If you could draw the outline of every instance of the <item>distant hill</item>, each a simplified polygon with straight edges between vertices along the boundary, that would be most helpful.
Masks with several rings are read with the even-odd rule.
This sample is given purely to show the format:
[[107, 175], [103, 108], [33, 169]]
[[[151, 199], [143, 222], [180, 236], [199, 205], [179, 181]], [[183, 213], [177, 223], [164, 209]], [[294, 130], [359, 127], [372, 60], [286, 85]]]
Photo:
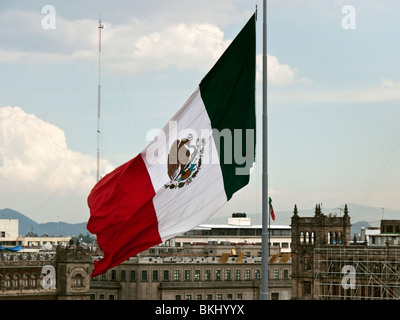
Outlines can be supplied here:
[[[25, 235], [29, 232], [37, 233], [40, 236], [46, 234], [50, 236], [76, 236], [80, 234], [85, 235], [89, 233], [86, 228], [87, 222], [73, 224], [62, 222], [56, 222], [38, 223], [19, 212], [11, 209], [2, 209], [0, 212], [0, 219], [19, 219], [19, 235]], [[351, 238], [355, 233], [359, 233], [362, 226], [366, 228], [380, 226], [380, 219], [400, 219], [400, 210], [393, 210], [364, 206], [352, 203], [347, 204], [352, 225], [351, 230]], [[276, 221], [271, 220], [271, 224], [280, 225], [290, 225], [293, 211], [275, 211]], [[339, 208], [344, 208], [344, 204], [333, 208], [326, 208], [322, 207], [322, 213], [327, 214], [331, 213], [340, 217], [343, 213]], [[261, 213], [247, 213], [247, 217], [251, 218], [253, 224], [262, 224], [262, 220]], [[298, 208], [298, 213], [300, 217], [313, 216], [315, 208], [305, 209]], [[228, 217], [213, 217], [205, 223], [212, 223], [223, 224], [227, 223]], [[277, 209], [275, 204], [275, 210]]]
[[46, 234], [50, 236], [77, 236], [81, 234], [85, 235], [89, 233], [86, 228], [87, 222], [72, 224], [63, 222], [59, 222], [38, 223], [19, 212], [8, 208], [0, 210], [0, 219], [19, 219], [19, 234], [23, 236], [30, 232], [36, 233], [40, 236]]

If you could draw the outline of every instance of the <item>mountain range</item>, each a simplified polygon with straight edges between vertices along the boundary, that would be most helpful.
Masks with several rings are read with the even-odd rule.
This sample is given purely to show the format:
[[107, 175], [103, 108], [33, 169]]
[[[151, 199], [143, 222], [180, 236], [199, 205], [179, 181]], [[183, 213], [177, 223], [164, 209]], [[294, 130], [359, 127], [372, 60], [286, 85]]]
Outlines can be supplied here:
[[77, 236], [81, 234], [84, 235], [90, 234], [86, 228], [87, 222], [73, 224], [62, 222], [56, 222], [38, 223], [19, 212], [11, 209], [8, 208], [0, 210], [0, 219], [19, 219], [19, 235], [23, 236], [30, 232], [31, 232], [40, 236], [46, 234], [49, 236]]
[[[90, 234], [86, 228], [87, 222], [77, 223], [73, 224], [64, 222], [56, 222], [38, 223], [19, 212], [11, 209], [0, 209], [0, 219], [19, 219], [19, 235], [25, 235], [30, 232], [34, 233], [40, 236], [46, 234], [50, 236], [74, 236]], [[356, 233], [360, 233], [361, 227], [379, 227], [381, 219], [400, 219], [400, 210], [395, 210], [365, 206], [353, 203], [347, 204], [352, 226], [350, 231], [352, 236]], [[276, 221], [271, 221], [271, 225], [290, 225], [293, 211], [281, 211], [274, 205]], [[344, 204], [333, 208], [325, 208], [321, 205], [322, 213], [329, 214], [339, 216], [343, 215]], [[298, 208], [298, 215], [301, 217], [313, 217], [315, 209], [304, 209]], [[222, 217], [214, 216], [205, 223], [223, 224], [227, 224], [227, 217]], [[262, 224], [261, 213], [251, 213], [246, 216], [251, 218], [252, 224]]]

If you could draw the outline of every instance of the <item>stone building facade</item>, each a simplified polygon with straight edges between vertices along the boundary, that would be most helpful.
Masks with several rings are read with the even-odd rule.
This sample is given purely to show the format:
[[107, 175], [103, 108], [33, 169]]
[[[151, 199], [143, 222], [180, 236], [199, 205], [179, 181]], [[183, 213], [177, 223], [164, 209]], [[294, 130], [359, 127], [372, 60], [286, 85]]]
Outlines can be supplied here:
[[291, 220], [292, 246], [292, 273], [291, 277], [292, 281], [292, 289], [291, 291], [292, 299], [304, 299], [309, 300], [314, 299], [316, 292], [316, 285], [314, 277], [319, 270], [320, 266], [315, 263], [315, 248], [323, 248], [327, 246], [342, 247], [349, 245], [350, 241], [350, 231], [351, 225], [347, 205], [345, 206], [343, 217], [334, 217], [323, 214], [318, 204], [315, 209], [315, 215], [312, 217], [299, 217], [297, 207], [295, 204], [294, 213]]
[[197, 257], [197, 258], [182, 257], [164, 258], [142, 258], [134, 257], [107, 272], [91, 282], [91, 291], [95, 299], [144, 300], [250, 300], [259, 299], [259, 293], [261, 270], [261, 261], [244, 263], [239, 263], [232, 261], [220, 262], [219, 259]]
[[[261, 272], [261, 247], [254, 245], [235, 246], [219, 245], [192, 246], [188, 245], [184, 247], [154, 247], [141, 254], [131, 258], [92, 280], [90, 285], [91, 289], [92, 299], [101, 300], [194, 300], [260, 300]], [[279, 248], [271, 248], [269, 275], [270, 279], [269, 288], [274, 299], [290, 299], [291, 283], [290, 277], [291, 271], [291, 258], [289, 253], [281, 253]]]
[[78, 246], [63, 248], [58, 246], [55, 251], [43, 252], [14, 252], [2, 251], [0, 254], [0, 300], [17, 300], [21, 299], [28, 300], [54, 300], [89, 299], [90, 267], [90, 255], [88, 251]]
[[333, 217], [325, 215], [321, 212], [321, 208], [317, 204], [314, 217], [299, 217], [296, 206], [292, 218], [292, 299], [355, 300], [400, 300], [400, 247], [396, 240], [400, 231], [400, 220], [387, 220], [381, 222], [381, 234], [375, 235], [385, 240], [384, 244], [370, 236], [371, 244], [365, 239], [359, 242], [355, 237], [350, 239], [350, 219], [346, 205], [343, 217]]

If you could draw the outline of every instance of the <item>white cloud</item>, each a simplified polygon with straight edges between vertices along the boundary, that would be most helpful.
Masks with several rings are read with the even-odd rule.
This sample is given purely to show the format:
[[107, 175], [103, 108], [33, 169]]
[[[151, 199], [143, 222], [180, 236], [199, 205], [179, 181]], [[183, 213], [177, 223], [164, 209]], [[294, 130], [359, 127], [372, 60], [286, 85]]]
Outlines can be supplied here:
[[114, 70], [135, 73], [148, 71], [161, 70], [170, 66], [174, 66], [180, 69], [196, 69], [204, 71], [209, 69], [215, 62], [227, 47], [230, 41], [224, 40], [224, 33], [216, 26], [207, 23], [193, 24], [187, 24], [181, 23], [176, 25], [172, 25], [162, 29], [139, 35], [134, 33], [135, 25], [110, 26], [108, 30], [104, 32], [104, 48], [103, 52], [107, 67]]
[[[224, 40], [224, 32], [218, 27], [209, 23], [182, 23], [172, 22], [160, 24], [155, 24], [149, 21], [132, 18], [124, 24], [107, 24], [102, 32], [102, 56], [104, 68], [115, 71], [133, 74], [144, 72], [164, 69], [170, 66], [174, 66], [180, 69], [195, 69], [204, 71], [212, 66], [229, 44], [231, 40]], [[7, 21], [0, 25], [4, 27], [3, 33], [7, 39], [0, 46], [0, 63], [20, 63], [32, 65], [67, 62], [79, 59], [89, 59], [96, 62], [98, 58], [98, 21], [89, 19], [69, 20], [57, 16], [57, 26], [55, 30], [42, 30], [39, 23], [43, 17], [38, 13], [18, 12], [11, 12], [13, 22], [9, 21], [10, 17], [2, 15]], [[13, 27], [24, 29], [23, 36], [19, 32], [16, 38]]]
[[[132, 74], [152, 71], [163, 70], [171, 66], [181, 69], [190, 69], [205, 72], [209, 70], [228, 46], [232, 40], [224, 39], [224, 32], [215, 24], [196, 21], [192, 22], [187, 19], [174, 17], [169, 19], [165, 17], [156, 23], [151, 19], [140, 19], [132, 17], [121, 23], [107, 23], [102, 31], [102, 54], [103, 68], [113, 72]], [[7, 14], [0, 14], [2, 31], [6, 38], [4, 42], [7, 46], [0, 44], [0, 63], [20, 63], [30, 65], [73, 62], [79, 59], [87, 59], [93, 61], [98, 61], [98, 21], [94, 19], [87, 19], [69, 20], [57, 15], [57, 26], [55, 30], [43, 30], [40, 23], [44, 16], [38, 12], [12, 11]], [[268, 80], [271, 85], [285, 86], [295, 83], [309, 83], [308, 79], [300, 78], [296, 69], [286, 64], [281, 64], [276, 56], [268, 55]], [[257, 80], [262, 80], [262, 55], [257, 55]], [[212, 17], [206, 20], [211, 21]]]
[[381, 86], [385, 88], [400, 88], [400, 82], [396, 82], [390, 79], [388, 79], [381, 77]]
[[[21, 108], [8, 106], [0, 108], [0, 182], [0, 192], [3, 194], [7, 193], [9, 197], [3, 197], [0, 201], [0, 207], [18, 208], [27, 199], [35, 199], [34, 203], [26, 203], [27, 208], [44, 205], [50, 195], [55, 199], [63, 198], [71, 203], [62, 204], [67, 207], [71, 205], [76, 206], [76, 198], [82, 199], [86, 198], [95, 183], [96, 158], [68, 149], [64, 132], [57, 127], [38, 118], [34, 115], [25, 113]], [[70, 215], [79, 215], [83, 212], [88, 212], [86, 204], [81, 200], [81, 212], [70, 212]], [[112, 170], [112, 166], [103, 160], [102, 166], [107, 173]], [[13, 198], [12, 194], [19, 194]], [[83, 222], [82, 218], [77, 222]]]
[[[162, 70], [172, 66], [181, 69], [193, 69], [205, 72], [209, 70], [232, 41], [224, 39], [224, 32], [217, 26], [210, 23], [165, 21], [161, 23], [155, 24], [150, 20], [140, 20], [136, 18], [131, 18], [123, 24], [107, 23], [102, 31], [102, 52], [103, 68], [116, 72], [134, 74], [144, 72]], [[5, 34], [9, 36], [7, 47], [0, 46], [0, 63], [21, 63], [31, 65], [68, 62], [80, 59], [98, 60], [98, 21], [93, 19], [69, 20], [57, 16], [57, 30], [42, 30], [38, 22], [44, 17], [38, 13], [21, 12], [17, 11], [4, 17]], [[268, 78], [270, 84], [282, 86], [300, 82], [304, 83], [309, 80], [298, 77], [298, 71], [289, 65], [280, 63], [277, 57], [268, 54]], [[21, 40], [14, 43], [12, 26], [23, 26], [25, 37], [30, 37], [30, 41], [24, 41], [24, 47], [20, 46]], [[257, 81], [262, 79], [262, 55], [257, 55]], [[9, 21], [11, 15], [13, 22]]]
[[[267, 79], [269, 85], [286, 86], [295, 83], [302, 83], [306, 84], [311, 82], [306, 77], [299, 78], [297, 70], [286, 64], [281, 64], [277, 57], [267, 54]], [[262, 55], [257, 55], [256, 59], [257, 63], [257, 69], [256, 76], [257, 80], [262, 81]]]

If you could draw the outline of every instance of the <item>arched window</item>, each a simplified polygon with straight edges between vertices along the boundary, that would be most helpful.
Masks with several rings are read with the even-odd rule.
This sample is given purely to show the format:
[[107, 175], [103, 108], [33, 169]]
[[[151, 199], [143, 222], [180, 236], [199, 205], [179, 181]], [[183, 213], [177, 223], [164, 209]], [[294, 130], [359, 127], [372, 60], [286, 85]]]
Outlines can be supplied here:
[[11, 288], [11, 277], [8, 273], [5, 277], [4, 282], [4, 287], [7, 288]]
[[333, 234], [333, 239], [332, 244], [337, 244], [337, 236], [338, 238], [336, 230]]
[[22, 287], [25, 288], [29, 288], [29, 278], [28, 274], [24, 274], [22, 280]]
[[32, 288], [36, 288], [37, 286], [37, 278], [36, 274], [31, 274], [30, 279], [30, 287]]
[[342, 242], [342, 232], [338, 232], [338, 244], [341, 244]]
[[19, 287], [19, 282], [20, 278], [19, 275], [15, 274], [14, 275], [12, 281], [12, 286], [14, 289], [18, 289]]
[[313, 232], [311, 232], [311, 240], [310, 242], [313, 246], [315, 243], [315, 233]]
[[329, 244], [331, 244], [332, 240], [332, 233], [330, 232], [328, 232], [327, 237], [328, 237], [327, 242]]
[[305, 235], [305, 243], [308, 244], [309, 244], [310, 240], [309, 242], [310, 238], [309, 239], [310, 236], [308, 230]]
[[82, 275], [78, 273], [79, 274], [77, 274], [72, 278], [73, 284], [73, 286], [75, 286], [79, 287], [84, 286], [83, 279], [84, 281], [84, 279]]
[[304, 234], [301, 230], [300, 235], [300, 244], [303, 245], [304, 243]]

